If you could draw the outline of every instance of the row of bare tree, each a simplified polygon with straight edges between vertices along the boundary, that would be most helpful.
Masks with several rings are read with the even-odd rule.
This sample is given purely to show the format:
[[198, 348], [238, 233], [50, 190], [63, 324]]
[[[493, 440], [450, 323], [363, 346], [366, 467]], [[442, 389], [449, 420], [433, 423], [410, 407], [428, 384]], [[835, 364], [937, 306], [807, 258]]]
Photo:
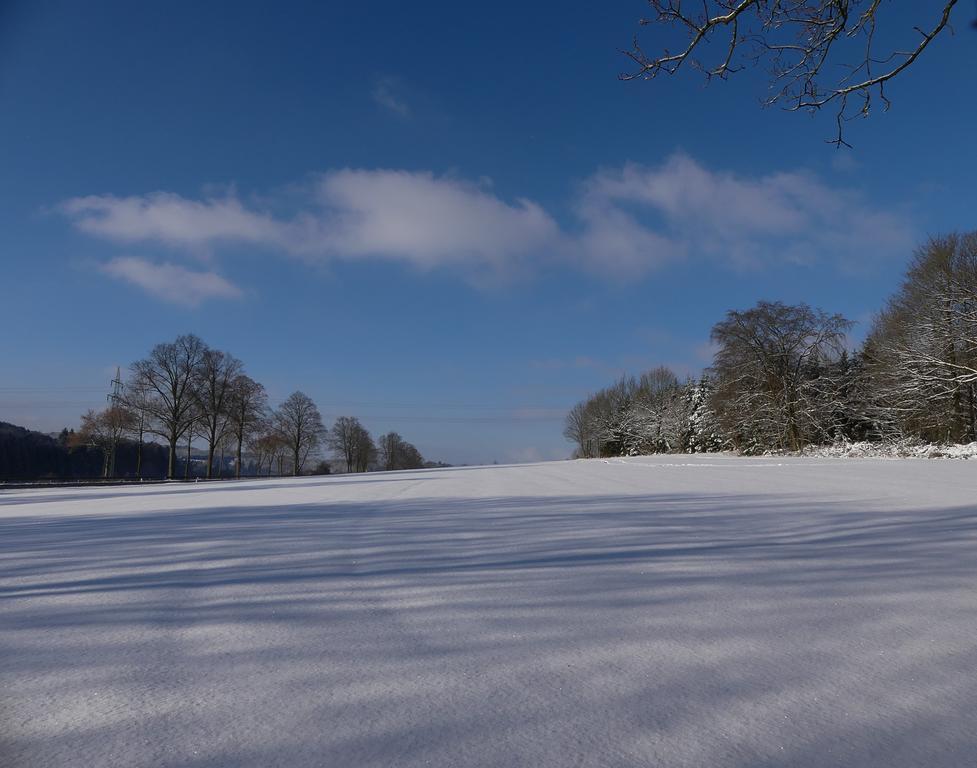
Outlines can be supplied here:
[[326, 434], [326, 441], [335, 456], [345, 462], [346, 472], [363, 472], [373, 468], [384, 470], [409, 469], [424, 467], [424, 460], [417, 448], [405, 440], [396, 432], [386, 433], [375, 442], [364, 426], [355, 417], [343, 416], [337, 418], [333, 426]]
[[74, 443], [95, 446], [103, 451], [103, 477], [115, 476], [114, 459], [120, 440], [133, 439], [138, 445], [136, 474], [141, 476], [142, 448], [148, 435], [163, 439], [168, 447], [167, 478], [176, 476], [178, 444], [186, 442], [185, 476], [189, 475], [193, 439], [202, 438], [207, 445], [206, 478], [214, 477], [217, 452], [216, 474], [223, 472], [225, 453], [233, 453], [235, 476], [241, 477], [245, 450], [253, 463], [254, 474], [301, 474], [325, 442], [346, 463], [347, 471], [364, 471], [378, 466], [384, 469], [416, 468], [424, 464], [417, 449], [394, 432], [381, 437], [378, 446], [356, 418], [340, 417], [328, 431], [313, 400], [300, 391], [294, 392], [275, 409], [270, 409], [265, 388], [245, 374], [242, 362], [229, 353], [211, 348], [195, 335], [189, 334], [155, 346], [146, 358], [134, 362], [129, 378], [112, 397], [110, 405], [102, 411], [90, 410], [83, 416], [80, 429], [73, 436]]
[[661, 452], [693, 452], [731, 448], [748, 453], [774, 449], [800, 451], [806, 446], [841, 440], [879, 440], [909, 437], [930, 441], [961, 442], [977, 440], [977, 232], [933, 238], [916, 251], [901, 288], [876, 318], [862, 347], [849, 354], [847, 335], [853, 324], [842, 316], [799, 305], [762, 301], [749, 310], [729, 312], [711, 331], [716, 350], [713, 366], [697, 381], [681, 382], [668, 368], [657, 368], [638, 377], [625, 377], [576, 405], [568, 415], [564, 435], [577, 445], [577, 454], [584, 457]]
[[[263, 386], [245, 374], [243, 364], [231, 354], [211, 348], [194, 334], [180, 335], [175, 341], [156, 345], [147, 357], [132, 364], [130, 377], [112, 398], [109, 407], [101, 411], [90, 410], [84, 417], [74, 440], [102, 448], [104, 458], [103, 475], [113, 476], [115, 448], [123, 438], [135, 438], [141, 448], [148, 434], [161, 438], [168, 447], [167, 478], [175, 477], [178, 442], [187, 441], [185, 472], [189, 472], [189, 457], [194, 437], [203, 438], [207, 446], [206, 477], [213, 477], [215, 453], [231, 445], [235, 456], [235, 472], [240, 477], [243, 449], [271, 430], [290, 450], [294, 467], [299, 471], [317, 443], [310, 435], [321, 429], [321, 417], [311, 400], [300, 392], [293, 393], [276, 411], [269, 412], [267, 395]], [[141, 474], [141, 461], [137, 458], [137, 474]]]

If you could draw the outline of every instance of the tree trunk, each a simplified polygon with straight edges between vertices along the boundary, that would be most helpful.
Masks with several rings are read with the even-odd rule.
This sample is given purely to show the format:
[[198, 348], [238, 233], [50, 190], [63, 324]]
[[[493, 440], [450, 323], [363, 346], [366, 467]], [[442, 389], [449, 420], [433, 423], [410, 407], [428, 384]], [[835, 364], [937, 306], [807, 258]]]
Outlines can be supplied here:
[[237, 479], [241, 478], [242, 447], [243, 439], [243, 434], [239, 432], [237, 436], [236, 459], [236, 470], [235, 475]]
[[177, 446], [177, 438], [175, 434], [171, 434], [169, 441], [168, 468], [167, 469], [167, 479], [175, 479], [175, 465]]
[[143, 432], [141, 426], [138, 435], [137, 459], [136, 468], [136, 475], [138, 479], [142, 479], [141, 469], [143, 444]]
[[968, 389], [969, 397], [969, 433], [968, 437], [971, 442], [977, 441], [977, 402], [975, 402], [975, 388], [974, 384], [970, 384]]
[[192, 448], [192, 430], [188, 434], [186, 458], [184, 475], [184, 479], [187, 480], [190, 478], [191, 452]]

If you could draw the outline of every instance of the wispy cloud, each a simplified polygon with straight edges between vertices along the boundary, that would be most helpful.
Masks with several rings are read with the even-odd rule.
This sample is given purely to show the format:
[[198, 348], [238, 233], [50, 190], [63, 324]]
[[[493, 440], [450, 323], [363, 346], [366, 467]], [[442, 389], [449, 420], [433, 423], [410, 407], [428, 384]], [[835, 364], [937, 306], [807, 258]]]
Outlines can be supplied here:
[[387, 76], [378, 79], [372, 91], [372, 98], [378, 105], [400, 117], [405, 118], [410, 117], [411, 109], [402, 93], [403, 89], [400, 81], [396, 78]]
[[70, 199], [63, 204], [63, 211], [72, 218], [79, 229], [90, 234], [121, 242], [157, 241], [171, 246], [192, 247], [228, 242], [274, 243], [281, 236], [281, 223], [268, 215], [247, 208], [234, 196], [196, 201], [172, 193], [158, 192], [143, 196], [118, 197], [110, 195], [94, 195]]
[[[653, 264], [670, 255], [669, 247], [717, 258], [737, 266], [759, 266], [773, 262], [809, 263], [826, 259], [845, 259], [870, 253], [906, 252], [915, 236], [903, 217], [872, 207], [855, 191], [827, 184], [812, 174], [800, 171], [746, 177], [708, 169], [687, 155], [677, 153], [655, 168], [629, 164], [620, 169], [598, 172], [585, 183], [581, 206], [588, 210], [616, 212], [632, 238], [642, 237], [650, 229], [661, 241], [662, 247], [634, 249]], [[648, 215], [653, 223], [643, 223]]]
[[699, 362], [709, 365], [713, 363], [716, 353], [720, 349], [720, 345], [710, 339], [701, 342], [693, 347], [693, 351], [695, 358]]
[[580, 355], [572, 358], [550, 358], [539, 360], [535, 360], [530, 362], [531, 367], [542, 370], [587, 369], [603, 369], [609, 367], [606, 363], [600, 360], [587, 356]]
[[135, 257], [118, 257], [100, 265], [99, 269], [107, 275], [136, 286], [151, 295], [163, 301], [180, 305], [194, 307], [209, 299], [237, 299], [243, 295], [239, 288], [217, 273], [191, 270], [179, 265], [170, 263], [155, 263]]
[[349, 169], [326, 172], [301, 186], [298, 198], [271, 199], [275, 209], [245, 202], [233, 192], [195, 199], [166, 192], [126, 197], [107, 195], [73, 198], [62, 205], [63, 212], [85, 233], [124, 244], [155, 243], [190, 251], [232, 244], [256, 246], [311, 261], [382, 259], [402, 262], [424, 269], [448, 266], [502, 274], [543, 261], [563, 263], [610, 276], [638, 276], [680, 259], [701, 258], [738, 267], [863, 259], [865, 254], [906, 253], [915, 236], [905, 218], [870, 205], [854, 190], [831, 185], [811, 174], [798, 171], [747, 177], [710, 169], [680, 153], [655, 166], [630, 165], [597, 172], [579, 186], [570, 202], [571, 215], [560, 225], [555, 215], [528, 198], [503, 199], [486, 184], [425, 172]]

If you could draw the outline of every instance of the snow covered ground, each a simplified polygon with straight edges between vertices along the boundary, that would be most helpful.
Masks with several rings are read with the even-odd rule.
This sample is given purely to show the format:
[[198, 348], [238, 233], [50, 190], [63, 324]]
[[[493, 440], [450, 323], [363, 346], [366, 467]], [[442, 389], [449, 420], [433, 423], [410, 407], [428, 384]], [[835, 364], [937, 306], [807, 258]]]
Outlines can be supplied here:
[[977, 463], [967, 462], [669, 456], [211, 485], [8, 491], [0, 495], [0, 762], [5, 768], [61, 766], [453, 766], [974, 766], [977, 756]]
[[910, 439], [879, 442], [842, 442], [820, 446], [813, 446], [806, 449], [805, 454], [814, 457], [879, 458], [922, 458], [945, 459], [977, 459], [977, 442], [962, 444], [937, 444], [920, 442]]

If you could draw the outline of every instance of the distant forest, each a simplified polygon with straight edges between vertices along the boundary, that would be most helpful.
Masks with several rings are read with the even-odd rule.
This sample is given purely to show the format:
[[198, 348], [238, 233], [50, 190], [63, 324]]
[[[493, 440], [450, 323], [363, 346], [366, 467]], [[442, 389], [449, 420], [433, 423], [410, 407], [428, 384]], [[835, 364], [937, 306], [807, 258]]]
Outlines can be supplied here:
[[[55, 437], [0, 421], [0, 480], [30, 481], [44, 479], [82, 479], [102, 476], [104, 460], [102, 450], [94, 446], [73, 444], [72, 433], [66, 429]], [[136, 443], [123, 439], [116, 447], [116, 467], [121, 477], [135, 477], [139, 449]], [[146, 477], [162, 477], [166, 468], [167, 458], [166, 449], [156, 444], [143, 445], [142, 463]]]

